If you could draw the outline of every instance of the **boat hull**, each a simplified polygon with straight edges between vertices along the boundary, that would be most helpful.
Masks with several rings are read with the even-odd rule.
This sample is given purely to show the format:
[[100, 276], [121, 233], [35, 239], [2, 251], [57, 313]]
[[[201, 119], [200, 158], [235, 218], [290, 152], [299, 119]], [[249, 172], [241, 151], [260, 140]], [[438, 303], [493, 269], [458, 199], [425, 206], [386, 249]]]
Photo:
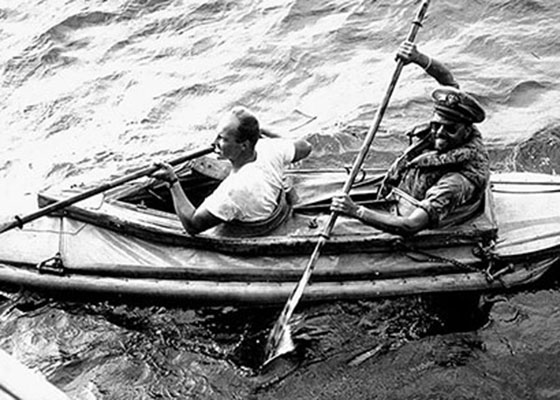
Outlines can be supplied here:
[[[247, 239], [248, 248], [257, 250], [238, 253], [194, 246], [188, 241], [181, 243], [154, 239], [149, 235], [139, 235], [79, 218], [80, 213], [40, 218], [20, 229], [4, 233], [0, 242], [0, 282], [46, 292], [67, 295], [87, 301], [94, 294], [103, 298], [138, 299], [150, 302], [162, 300], [178, 301], [182, 304], [197, 302], [220, 304], [279, 304], [285, 302], [303, 273], [309, 257], [308, 249], [302, 243], [313, 247], [319, 236], [309, 234], [307, 226], [268, 237]], [[423, 244], [380, 232], [342, 217], [330, 241], [337, 242], [339, 246], [320, 256], [302, 301], [312, 302], [370, 298], [440, 292], [496, 290], [507, 289], [532, 283], [553, 267], [560, 256], [560, 180], [556, 177], [528, 174], [509, 174], [492, 177], [493, 215], [485, 221], [479, 218], [469, 222], [466, 229], [456, 235], [453, 227], [425, 235]], [[158, 235], [177, 234], [176, 221], [170, 227], [156, 224]], [[119, 217], [122, 224], [128, 223], [122, 216], [137, 212], [126, 207]], [[492, 231], [495, 222], [498, 234], [494, 241], [483, 234]], [[136, 221], [146, 217], [152, 227], [154, 219], [141, 213], [133, 214]], [[79, 209], [94, 215], [95, 206], [81, 205]], [[281, 253], [258, 250], [259, 245], [265, 249], [284, 248]], [[174, 215], [162, 214], [156, 218], [172, 219]], [[482, 235], [470, 237], [470, 232], [483, 231]], [[244, 244], [243, 238], [228, 239]], [[354, 229], [350, 234], [344, 234], [344, 229]], [[439, 245], [429, 241], [439, 237]], [[487, 225], [484, 229], [480, 229], [479, 221]], [[374, 247], [374, 243], [383, 243], [383, 247]]]
[[[233, 281], [220, 281], [107, 277], [75, 274], [57, 275], [41, 273], [36, 270], [0, 264], [0, 282], [16, 285], [22, 285], [30, 289], [84, 299], [91, 295], [109, 299], [136, 300], [151, 302], [164, 301], [175, 301], [183, 305], [191, 303], [221, 304], [268, 305], [285, 303], [297, 282]], [[368, 299], [396, 296], [436, 293], [503, 290], [530, 284], [536, 281], [558, 261], [558, 256], [527, 264], [510, 265], [508, 273], [501, 276], [492, 277], [478, 271], [427, 276], [412, 276], [404, 278], [394, 278], [348, 281], [313, 282], [308, 285], [302, 298], [302, 302], [317, 302], [341, 300]]]

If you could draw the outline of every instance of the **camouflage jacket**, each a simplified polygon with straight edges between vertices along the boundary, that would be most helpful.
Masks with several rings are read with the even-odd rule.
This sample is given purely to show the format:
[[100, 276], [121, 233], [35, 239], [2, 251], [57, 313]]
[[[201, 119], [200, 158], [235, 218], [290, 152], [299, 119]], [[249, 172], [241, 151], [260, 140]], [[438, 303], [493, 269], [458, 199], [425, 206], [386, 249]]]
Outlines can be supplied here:
[[381, 196], [387, 195], [392, 187], [397, 187], [421, 202], [424, 199], [428, 190], [435, 185], [442, 177], [451, 173], [459, 173], [474, 185], [476, 197], [473, 201], [481, 197], [489, 180], [489, 157], [482, 140], [480, 132], [475, 128], [469, 141], [462, 146], [443, 153], [437, 153], [434, 148], [433, 135], [428, 134], [410, 147], [392, 165], [385, 176]]

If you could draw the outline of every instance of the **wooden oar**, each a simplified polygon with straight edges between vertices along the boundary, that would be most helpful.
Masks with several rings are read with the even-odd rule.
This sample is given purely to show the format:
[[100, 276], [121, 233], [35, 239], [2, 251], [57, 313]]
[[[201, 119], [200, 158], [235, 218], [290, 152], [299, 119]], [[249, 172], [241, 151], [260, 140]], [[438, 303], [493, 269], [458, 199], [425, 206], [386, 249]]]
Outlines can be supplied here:
[[[17, 227], [21, 228], [24, 224], [32, 221], [62, 209], [68, 206], [98, 194], [136, 179], [152, 174], [157, 171], [160, 167], [152, 165], [153, 166], [146, 167], [117, 179], [61, 201], [54, 203], [22, 217], [16, 216], [14, 221], [7, 223], [0, 227], [0, 234]], [[171, 165], [177, 165], [213, 152], [215, 147], [209, 146], [195, 150], [167, 162]]]
[[[337, 212], [332, 212], [320, 236], [316, 246], [300, 280], [291, 294], [281, 314], [271, 332], [265, 350], [265, 365], [277, 357], [293, 350], [294, 346], [291, 338], [289, 322], [294, 310], [302, 296], [320, 254], [322, 248], [329, 238], [337, 218]], [[348, 194], [365, 158], [378, 129], [404, 64], [402, 60], [398, 59], [397, 64], [388, 88], [375, 116], [374, 120], [366, 136], [343, 189], [344, 193]], [[413, 43], [417, 33], [422, 24], [429, 5], [429, 0], [424, 0], [419, 9], [410, 29], [406, 40]]]

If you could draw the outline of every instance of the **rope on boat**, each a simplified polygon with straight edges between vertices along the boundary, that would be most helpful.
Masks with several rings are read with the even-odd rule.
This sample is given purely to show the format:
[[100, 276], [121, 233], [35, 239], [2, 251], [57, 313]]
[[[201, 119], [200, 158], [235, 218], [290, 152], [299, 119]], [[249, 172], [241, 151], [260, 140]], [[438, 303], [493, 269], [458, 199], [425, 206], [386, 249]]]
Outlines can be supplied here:
[[500, 265], [500, 259], [498, 255], [494, 252], [495, 243], [492, 239], [486, 247], [482, 243], [478, 243], [477, 247], [473, 248], [473, 254], [477, 257], [485, 261], [488, 265], [487, 269], [484, 272], [486, 278], [488, 282], [492, 282], [498, 280], [503, 283], [501, 280], [501, 276], [505, 274], [514, 270], [513, 264], [509, 263], [504, 267], [495, 272], [492, 272], [496, 266]]
[[[457, 267], [461, 269], [467, 270], [470, 272], [482, 272], [481, 270], [458, 260], [450, 257], [445, 257], [430, 253], [426, 251], [407, 245], [403, 244], [399, 246], [399, 250], [403, 252], [403, 254], [414, 261], [421, 262], [436, 262], [450, 264]], [[425, 256], [425, 258], [414, 257], [415, 255]]]
[[[473, 249], [473, 254], [486, 264], [487, 268], [483, 270], [453, 258], [440, 256], [414, 247], [407, 244], [402, 241], [397, 241], [396, 246], [397, 250], [401, 251], [406, 257], [418, 262], [433, 262], [450, 264], [458, 268], [471, 272], [479, 273], [483, 274], [486, 279], [489, 283], [499, 280], [501, 276], [513, 270], [513, 266], [509, 264], [496, 272], [492, 272], [498, 264], [499, 258], [493, 251], [495, 243], [493, 240], [486, 246], [479, 242]], [[415, 257], [416, 254], [425, 257], [423, 258]]]

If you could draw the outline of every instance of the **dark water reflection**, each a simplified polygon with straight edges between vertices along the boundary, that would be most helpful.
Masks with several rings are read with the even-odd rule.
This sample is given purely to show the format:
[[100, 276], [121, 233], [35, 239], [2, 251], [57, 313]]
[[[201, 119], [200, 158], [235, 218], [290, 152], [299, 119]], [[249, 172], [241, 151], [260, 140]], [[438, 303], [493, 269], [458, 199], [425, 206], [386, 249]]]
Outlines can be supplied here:
[[75, 398], [98, 399], [232, 399], [391, 398], [398, 399], [471, 398], [498, 399], [555, 398], [560, 392], [558, 365], [560, 317], [559, 273], [555, 272], [529, 291], [487, 295], [465, 294], [417, 296], [373, 301], [342, 302], [301, 307], [294, 335], [299, 350], [264, 370], [259, 370], [266, 334], [274, 320], [276, 310], [264, 308], [179, 308], [51, 300], [31, 293], [3, 292], [10, 297], [1, 304], [0, 346], [28, 365], [45, 373], [51, 381]]

